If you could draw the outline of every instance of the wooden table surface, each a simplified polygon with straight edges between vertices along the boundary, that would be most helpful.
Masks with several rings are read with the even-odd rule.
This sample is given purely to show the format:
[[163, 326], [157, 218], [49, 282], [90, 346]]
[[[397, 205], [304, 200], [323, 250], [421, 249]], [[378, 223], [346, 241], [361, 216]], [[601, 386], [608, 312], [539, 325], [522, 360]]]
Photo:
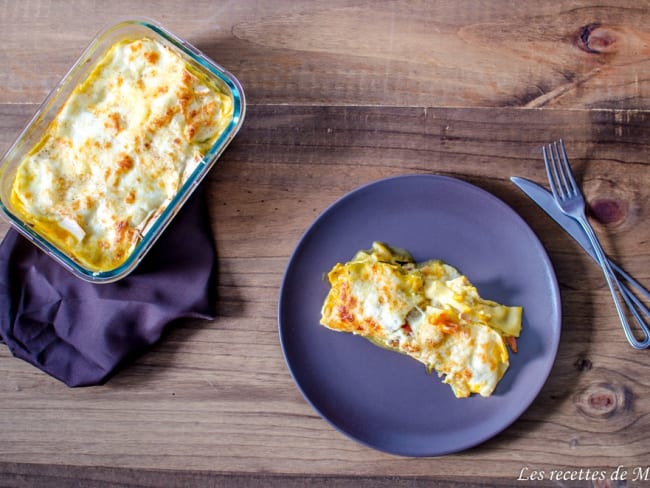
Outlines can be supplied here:
[[[306, 0], [176, 2], [0, 0], [0, 152], [8, 148], [40, 104], [99, 29], [121, 18], [143, 15], [157, 20], [233, 72], [244, 86], [249, 106], [243, 128], [205, 181], [219, 262], [217, 317], [214, 321], [189, 320], [172, 326], [161, 342], [102, 386], [71, 389], [0, 348], [0, 486], [305, 486], [450, 486], [503, 485], [631, 486], [650, 484], [650, 351], [634, 351], [625, 340], [600, 269], [560, 228], [508, 181], [513, 174], [545, 183], [540, 151], [542, 144], [563, 137], [590, 205], [591, 220], [609, 255], [650, 286], [650, 178], [648, 156], [650, 136], [650, 3], [646, 0], [532, 2], [451, 0], [425, 1]], [[280, 283], [291, 252], [312, 221], [332, 202], [359, 186], [384, 177], [413, 173], [429, 173], [457, 177], [495, 194], [526, 220], [545, 246], [557, 274], [562, 299], [563, 327], [558, 355], [547, 382], [530, 408], [501, 434], [468, 451], [436, 458], [408, 458], [379, 452], [345, 437], [319, 416], [302, 397], [285, 364], [278, 337], [277, 304]], [[595, 470], [607, 473], [606, 481], [587, 480]], [[627, 482], [612, 481], [618, 470], [628, 472]], [[541, 481], [530, 481], [533, 471], [544, 471]], [[9, 228], [2, 222], [0, 236]]]

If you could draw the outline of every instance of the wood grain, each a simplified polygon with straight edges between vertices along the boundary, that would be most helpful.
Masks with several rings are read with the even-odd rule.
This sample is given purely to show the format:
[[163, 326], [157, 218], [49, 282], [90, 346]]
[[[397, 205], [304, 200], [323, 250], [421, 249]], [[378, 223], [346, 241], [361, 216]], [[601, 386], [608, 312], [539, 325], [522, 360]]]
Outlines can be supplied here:
[[217, 4], [207, 0], [194, 0], [191, 9], [183, 10], [174, 2], [99, 2], [83, 0], [66, 5], [46, 0], [17, 1], [0, 1], [3, 21], [0, 33], [0, 103], [39, 103], [61, 78], [98, 30], [125, 16], [146, 16], [156, 19], [238, 75], [252, 103], [290, 103], [332, 105], [364, 105], [472, 107], [512, 106], [517, 107], [605, 108], [647, 109], [650, 104], [650, 80], [647, 75], [650, 67], [650, 5], [647, 0], [606, 1], [518, 2], [467, 0], [373, 2], [364, 0], [336, 0], [325, 3], [283, 1], [272, 2], [225, 2]]
[[[650, 365], [647, 351], [633, 351], [625, 340], [599, 268], [561, 229], [507, 180], [513, 174], [545, 182], [540, 146], [563, 136], [590, 206], [590, 217], [608, 253], [646, 285], [650, 285], [650, 183], [647, 158], [650, 135], [649, 2], [564, 1], [557, 4], [501, 1], [379, 2], [358, 1], [306, 2], [193, 2], [192, 10], [174, 2], [65, 2], [0, 0], [0, 153], [8, 148], [40, 103], [98, 29], [118, 16], [140, 14], [154, 17], [222, 63], [243, 81], [249, 104], [244, 127], [205, 181], [218, 258], [217, 317], [214, 321], [184, 321], [173, 324], [161, 341], [102, 386], [71, 390], [0, 348], [0, 486], [223, 486], [512, 486], [523, 468], [549, 471], [647, 467], [650, 459]], [[547, 248], [562, 292], [563, 326], [560, 350], [549, 379], [534, 404], [503, 433], [466, 452], [438, 458], [405, 458], [373, 451], [345, 437], [318, 416], [301, 396], [284, 362], [277, 332], [277, 298], [285, 266], [297, 241], [318, 214], [338, 198], [361, 185], [389, 175], [431, 173], [457, 177], [494, 193], [524, 218]], [[545, 479], [534, 486], [593, 486], [594, 482], [558, 483]], [[0, 237], [9, 228], [0, 222]]]
[[[641, 465], [647, 462], [650, 442], [650, 409], [644, 399], [650, 392], [650, 367], [645, 352], [633, 352], [624, 340], [599, 271], [566, 235], [506, 180], [511, 174], [544, 180], [538, 151], [541, 142], [552, 139], [557, 127], [566, 127], [565, 137], [591, 200], [606, 197], [613, 181], [621, 208], [632, 209], [615, 222], [598, 226], [609, 253], [648, 282], [647, 229], [649, 186], [628, 173], [645, 174], [648, 164], [638, 159], [646, 148], [648, 126], [637, 119], [635, 145], [629, 144], [609, 111], [543, 111], [508, 109], [429, 109], [413, 108], [252, 106], [244, 129], [206, 181], [219, 256], [218, 318], [211, 322], [194, 321], [175, 325], [161, 343], [102, 387], [70, 390], [0, 350], [2, 402], [0, 453], [6, 463], [45, 463], [57, 466], [102, 466], [224, 473], [263, 473], [298, 476], [308, 471], [314, 475], [413, 476], [439, 480], [459, 476], [476, 481], [488, 477], [516, 479], [523, 466], [545, 469], [579, 466]], [[284, 364], [277, 337], [276, 296], [288, 255], [304, 230], [324, 207], [354, 187], [384, 176], [417, 172], [447, 174], [472, 182], [499, 196], [529, 222], [551, 255], [562, 288], [564, 325], [561, 348], [552, 374], [535, 404], [503, 434], [468, 452], [439, 459], [406, 459], [378, 453], [348, 440], [319, 418], [301, 397]], [[593, 138], [607, 126], [612, 138]]]

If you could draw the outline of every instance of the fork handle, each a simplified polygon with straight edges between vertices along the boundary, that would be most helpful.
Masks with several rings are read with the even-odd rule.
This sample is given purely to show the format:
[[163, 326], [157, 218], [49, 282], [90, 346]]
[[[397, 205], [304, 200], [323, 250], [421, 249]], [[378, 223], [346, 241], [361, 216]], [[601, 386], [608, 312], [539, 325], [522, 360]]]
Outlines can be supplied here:
[[[650, 318], [650, 311], [635, 295], [625, 284], [619, 281], [619, 282], [623, 296], [626, 302], [633, 312], [633, 313], [639, 311], [645, 315], [646, 317]], [[641, 320], [640, 318], [636, 320]]]
[[649, 319], [650, 319], [650, 311], [640, 299], [628, 287], [628, 285], [633, 286], [636, 291], [646, 299], [650, 299], [650, 292], [630, 275], [613, 261], [608, 259], [609, 264], [612, 269], [622, 280], [619, 280], [620, 288], [625, 301], [643, 330], [645, 330], [643, 323], [643, 319], [640, 317], [639, 312]]
[[[579, 221], [591, 243], [599, 263], [603, 271], [625, 334], [628, 341], [634, 349], [644, 349], [650, 346], [650, 331], [640, 315], [635, 305], [639, 306], [646, 316], [648, 311], [624, 285], [617, 278], [589, 222], [582, 216]], [[643, 340], [637, 339], [634, 334], [625, 315], [623, 308], [616, 289], [623, 297], [625, 304], [630, 310], [645, 336]]]
[[635, 287], [636, 290], [646, 298], [650, 300], [650, 292], [624, 270], [610, 259], [609, 262], [611, 268], [627, 282], [631, 285]]

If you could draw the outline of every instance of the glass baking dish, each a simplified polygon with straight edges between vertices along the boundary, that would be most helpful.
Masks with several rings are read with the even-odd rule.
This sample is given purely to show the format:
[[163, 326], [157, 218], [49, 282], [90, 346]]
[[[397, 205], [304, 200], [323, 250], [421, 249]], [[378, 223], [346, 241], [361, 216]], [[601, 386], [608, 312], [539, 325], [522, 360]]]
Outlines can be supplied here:
[[[21, 134], [0, 161], [0, 209], [10, 224], [45, 252], [77, 276], [89, 282], [100, 283], [114, 282], [129, 274], [143, 258], [240, 129], [245, 115], [245, 97], [241, 84], [234, 76], [186, 42], [168, 31], [156, 22], [146, 19], [130, 19], [118, 23], [100, 32], [65, 76], [45, 100]], [[59, 113], [68, 114], [69, 109], [66, 102], [74, 96], [83, 99], [87, 84], [96, 77], [106, 77], [106, 59], [113, 46], [122, 46], [142, 39], [155, 41], [166, 48], [160, 50], [166, 57], [169, 50], [180, 57], [187, 72], [196, 76], [196, 85], [211, 95], [219, 93], [220, 100], [227, 101], [228, 111], [220, 111], [219, 132], [212, 133], [213, 139], [205, 138], [207, 146], [197, 153], [188, 166], [176, 165], [185, 168], [184, 172], [178, 174], [178, 185], [155, 213], [150, 213], [146, 224], [135, 231], [134, 243], [129, 250], [120, 254], [121, 261], [116, 266], [105, 269], [98, 266], [85, 264], [66, 244], [56, 241], [59, 237], [67, 242], [81, 242], [88, 237], [84, 229], [74, 221], [60, 216], [43, 218], [43, 222], [57, 221], [51, 227], [62, 226], [56, 232], [42, 231], [50, 225], [31, 222], [21, 210], [24, 197], [12, 199], [12, 192], [17, 193], [20, 185], [34, 185], [44, 177], [32, 168], [28, 184], [17, 181], [18, 171], [23, 179], [24, 170], [20, 169], [21, 163], [35, 153], [40, 157], [44, 141], [55, 138], [48, 132], [53, 127], [63, 127], [66, 122], [56, 120]], [[129, 164], [120, 167], [126, 171], [132, 168], [134, 159], [127, 154], [124, 158]], [[68, 122], [76, 127], [83, 127], [82, 119]], [[90, 104], [86, 112], [79, 111], [79, 116], [85, 116], [94, 109]], [[134, 194], [146, 195], [145, 189], [137, 188]], [[170, 131], [177, 123], [168, 122], [165, 129]], [[143, 113], [148, 113], [154, 110], [149, 107], [142, 107]], [[165, 147], [173, 145], [161, 135]], [[177, 146], [181, 145], [179, 136], [173, 139]], [[91, 210], [86, 210], [83, 219], [92, 214]], [[140, 108], [128, 106], [129, 113]], [[182, 148], [190, 147], [184, 138]], [[192, 100], [200, 100], [197, 87], [197, 93]], [[109, 186], [109, 178], [100, 184]], [[175, 115], [184, 110], [175, 108]], [[107, 134], [102, 134], [101, 138], [110, 139]], [[66, 183], [66, 193], [71, 183]], [[69, 140], [75, 140], [73, 132]], [[87, 171], [98, 171], [90, 167]], [[205, 124], [209, 125], [213, 122], [208, 120]], [[39, 193], [30, 191], [24, 194]], [[159, 73], [153, 69], [154, 76]], [[197, 109], [191, 115], [196, 116]]]

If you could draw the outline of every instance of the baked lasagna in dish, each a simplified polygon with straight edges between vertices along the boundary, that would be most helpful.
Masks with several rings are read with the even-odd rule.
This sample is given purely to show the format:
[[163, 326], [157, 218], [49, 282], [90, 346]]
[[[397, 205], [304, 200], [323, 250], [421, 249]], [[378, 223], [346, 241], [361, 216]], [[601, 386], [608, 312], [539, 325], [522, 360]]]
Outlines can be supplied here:
[[87, 269], [98, 272], [116, 269], [126, 260], [150, 225], [162, 212], [201, 163], [204, 156], [233, 119], [233, 100], [166, 45], [152, 38], [144, 37], [118, 41], [111, 47], [84, 81], [76, 87], [48, 127], [43, 137], [18, 166], [11, 191], [11, 204], [21, 219]]
[[416, 263], [408, 252], [375, 241], [371, 250], [358, 252], [352, 260], [344, 264], [338, 262], [327, 275], [331, 286], [322, 309], [321, 324], [331, 329], [363, 336], [379, 346], [408, 355], [424, 364], [428, 372], [435, 371], [452, 389], [455, 396], [461, 398], [475, 393], [485, 397], [491, 395], [509, 366], [509, 348], [516, 353], [516, 339], [521, 333], [522, 307], [507, 306], [481, 298], [471, 282], [455, 268], [438, 260]]

